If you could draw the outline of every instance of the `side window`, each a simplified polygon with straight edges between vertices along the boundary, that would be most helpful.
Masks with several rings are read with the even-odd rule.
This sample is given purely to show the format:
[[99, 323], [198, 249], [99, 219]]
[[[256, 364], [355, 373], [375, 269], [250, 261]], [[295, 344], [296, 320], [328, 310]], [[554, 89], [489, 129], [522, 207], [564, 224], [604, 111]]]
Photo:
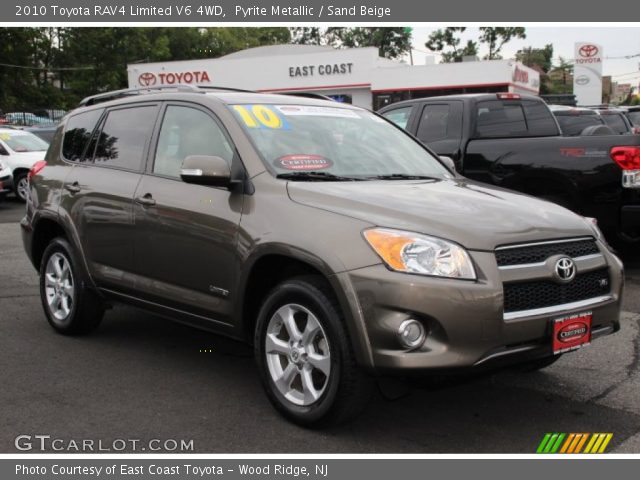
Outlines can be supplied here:
[[496, 100], [491, 100], [478, 103], [476, 132], [478, 137], [490, 137], [527, 136], [527, 127], [522, 106], [519, 102], [515, 102]]
[[382, 113], [382, 117], [383, 116], [397, 125], [402, 128], [406, 129], [411, 113], [413, 106], [407, 106]]
[[63, 138], [62, 153], [63, 157], [69, 161], [84, 161], [83, 155], [88, 142], [95, 127], [104, 110], [105, 109], [99, 109], [78, 114], [73, 116], [67, 121]]
[[604, 121], [615, 133], [619, 134], [623, 134], [628, 133], [628, 130], [625, 122], [620, 114], [606, 114], [601, 116]]
[[558, 129], [554, 120], [553, 115], [544, 103], [536, 101], [523, 101], [522, 103], [526, 118], [528, 133], [532, 136], [553, 136], [558, 135]]
[[422, 141], [427, 143], [446, 138], [448, 137], [448, 131], [450, 108], [449, 104], [437, 104], [433, 105], [427, 105], [424, 107], [417, 133], [417, 137]]
[[203, 111], [194, 108], [182, 106], [168, 106], [165, 113], [158, 141], [153, 168], [154, 173], [178, 178], [183, 160], [189, 155], [205, 155], [222, 157], [230, 164], [234, 154], [233, 148], [214, 119]]
[[151, 134], [155, 120], [156, 106], [140, 106], [110, 111], [99, 135], [94, 160], [95, 165], [123, 168], [136, 171], [141, 169], [145, 144]]

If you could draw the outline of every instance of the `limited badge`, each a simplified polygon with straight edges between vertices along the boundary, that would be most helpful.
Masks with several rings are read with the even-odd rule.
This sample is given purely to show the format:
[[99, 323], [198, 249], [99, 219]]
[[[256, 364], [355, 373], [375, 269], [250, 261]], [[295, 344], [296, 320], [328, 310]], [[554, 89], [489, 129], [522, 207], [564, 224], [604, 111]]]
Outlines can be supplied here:
[[332, 161], [322, 156], [313, 154], [292, 154], [280, 157], [274, 161], [274, 164], [277, 168], [289, 170], [318, 170], [330, 168], [333, 164]]

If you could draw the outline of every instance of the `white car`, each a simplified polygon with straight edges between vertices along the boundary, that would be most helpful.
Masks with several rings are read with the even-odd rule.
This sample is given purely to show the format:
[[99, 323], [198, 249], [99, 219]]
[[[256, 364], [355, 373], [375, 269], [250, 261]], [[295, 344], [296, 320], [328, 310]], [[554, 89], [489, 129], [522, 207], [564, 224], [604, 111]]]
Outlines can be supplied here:
[[9, 187], [21, 201], [25, 202], [28, 194], [28, 172], [37, 161], [44, 160], [49, 144], [32, 133], [21, 130], [6, 128], [0, 128], [0, 159], [3, 165], [9, 169], [9, 178], [6, 182], [3, 180], [4, 187]]

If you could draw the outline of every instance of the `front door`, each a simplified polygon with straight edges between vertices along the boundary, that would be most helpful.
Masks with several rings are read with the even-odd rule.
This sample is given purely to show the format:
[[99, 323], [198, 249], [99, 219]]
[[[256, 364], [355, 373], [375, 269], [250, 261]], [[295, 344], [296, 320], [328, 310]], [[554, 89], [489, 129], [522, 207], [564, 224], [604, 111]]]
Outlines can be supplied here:
[[170, 104], [165, 108], [155, 151], [151, 157], [151, 163], [136, 189], [134, 201], [134, 218], [136, 234], [135, 255], [138, 278], [137, 288], [148, 300], [179, 310], [185, 310], [211, 320], [228, 324], [231, 313], [231, 300], [238, 226], [240, 221], [243, 197], [242, 193], [225, 188], [187, 184], [180, 179], [181, 162], [189, 155], [213, 155], [221, 157], [230, 162], [237, 160], [234, 147], [220, 123], [210, 111], [185, 104]]

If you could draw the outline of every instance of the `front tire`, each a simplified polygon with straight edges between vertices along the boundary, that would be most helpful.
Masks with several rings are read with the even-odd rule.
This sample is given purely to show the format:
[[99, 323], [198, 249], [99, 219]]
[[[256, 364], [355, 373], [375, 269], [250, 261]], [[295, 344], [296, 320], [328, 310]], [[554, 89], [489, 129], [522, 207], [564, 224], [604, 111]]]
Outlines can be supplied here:
[[309, 427], [317, 427], [340, 423], [355, 418], [363, 409], [371, 395], [373, 382], [357, 365], [339, 305], [330, 289], [320, 277], [307, 276], [292, 279], [281, 283], [268, 294], [259, 312], [255, 334], [255, 354], [264, 387], [269, 400], [280, 413], [292, 422]]
[[16, 196], [21, 202], [26, 203], [29, 193], [29, 184], [28, 180], [27, 173], [19, 173], [14, 176], [14, 192]]
[[70, 335], [89, 333], [99, 325], [104, 315], [104, 305], [101, 299], [87, 287], [68, 242], [62, 238], [54, 238], [44, 251], [40, 267], [40, 293], [42, 305], [49, 324], [59, 333]]

